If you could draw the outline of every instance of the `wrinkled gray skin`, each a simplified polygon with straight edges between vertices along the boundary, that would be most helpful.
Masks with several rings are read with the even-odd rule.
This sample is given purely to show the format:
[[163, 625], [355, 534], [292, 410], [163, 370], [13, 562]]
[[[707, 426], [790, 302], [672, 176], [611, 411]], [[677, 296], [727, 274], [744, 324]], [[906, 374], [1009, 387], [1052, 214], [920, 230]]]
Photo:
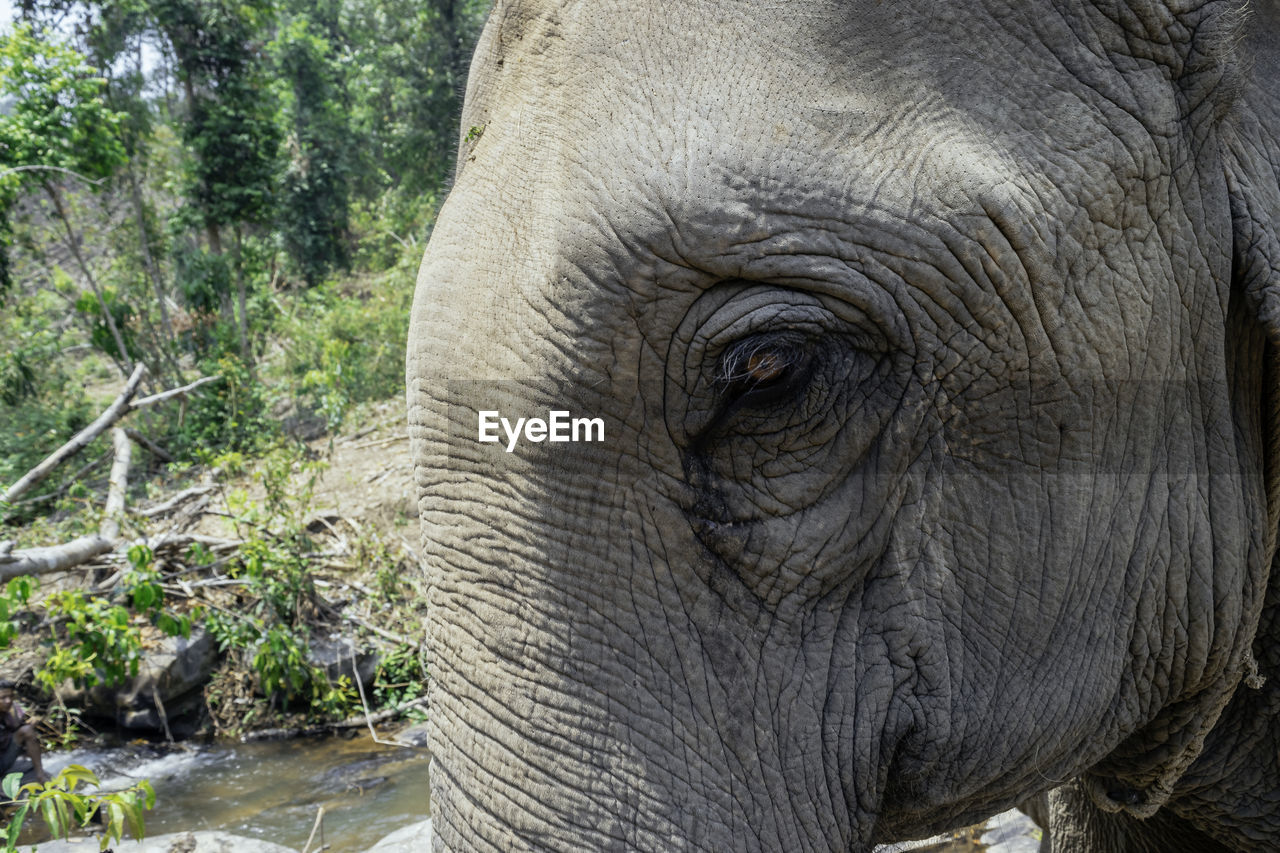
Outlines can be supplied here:
[[[457, 181], [437, 223], [419, 278], [408, 365], [410, 417], [429, 573], [433, 815], [437, 850], [857, 850], [974, 821], [1048, 788], [1057, 850], [1280, 849], [1280, 583], [1269, 585], [1279, 502], [1274, 342], [1280, 340], [1278, 3], [1257, 3], [1243, 25], [1238, 3], [987, 0], [590, 0], [499, 0], [478, 48], [467, 93]], [[477, 442], [477, 410], [543, 418], [550, 407], [606, 419], [604, 443], [498, 445]], [[1251, 689], [1252, 656], [1267, 682]]]

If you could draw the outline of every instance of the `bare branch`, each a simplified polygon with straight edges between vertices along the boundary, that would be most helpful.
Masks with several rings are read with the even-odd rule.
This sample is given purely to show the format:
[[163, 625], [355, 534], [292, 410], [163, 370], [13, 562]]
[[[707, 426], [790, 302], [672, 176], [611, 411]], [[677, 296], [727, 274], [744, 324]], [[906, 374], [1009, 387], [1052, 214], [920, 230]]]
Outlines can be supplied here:
[[177, 396], [184, 395], [203, 385], [220, 380], [222, 376], [210, 376], [201, 378], [187, 385], [141, 398], [131, 404], [130, 409], [136, 409], [162, 402]]
[[140, 383], [146, 372], [146, 366], [139, 362], [119, 396], [96, 420], [8, 488], [0, 497], [0, 501], [11, 503], [44, 479], [61, 463], [84, 448], [103, 432], [131, 411], [186, 394], [203, 385], [219, 380], [221, 376], [203, 377], [187, 385], [134, 400]]
[[42, 165], [26, 165], [14, 167], [0, 171], [0, 179], [10, 174], [29, 171], [53, 171], [63, 173], [77, 178], [92, 185], [96, 186], [101, 184], [107, 179], [92, 179], [73, 170], [58, 166]]
[[214, 490], [215, 486], [205, 485], [186, 489], [174, 495], [165, 501], [143, 509], [135, 510], [134, 514], [147, 518], [151, 518], [165, 514], [191, 498], [206, 494]]
[[87, 561], [112, 549], [113, 543], [98, 535], [80, 538], [57, 546], [16, 550], [0, 558], [0, 581], [6, 581], [16, 576], [48, 573], [67, 569]]

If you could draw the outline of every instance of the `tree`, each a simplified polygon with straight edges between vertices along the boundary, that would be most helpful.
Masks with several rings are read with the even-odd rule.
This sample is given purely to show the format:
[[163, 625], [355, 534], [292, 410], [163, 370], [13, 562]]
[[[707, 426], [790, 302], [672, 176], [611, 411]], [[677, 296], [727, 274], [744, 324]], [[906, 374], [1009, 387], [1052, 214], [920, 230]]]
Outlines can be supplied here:
[[111, 109], [104, 96], [106, 80], [75, 51], [61, 44], [47, 31], [37, 36], [29, 25], [18, 24], [11, 33], [0, 38], [0, 92], [15, 100], [8, 113], [0, 116], [0, 251], [5, 256], [0, 266], [0, 285], [10, 285], [7, 251], [10, 241], [9, 213], [24, 188], [33, 184], [45, 191], [66, 234], [68, 247], [95, 298], [114, 344], [114, 355], [125, 373], [133, 367], [124, 336], [102, 288], [82, 252], [78, 234], [69, 217], [59, 186], [69, 177], [98, 186], [127, 160], [118, 135], [123, 115]]
[[[191, 222], [204, 227], [207, 251], [221, 262], [224, 254], [223, 230], [230, 227], [234, 232], [233, 264], [238, 306], [237, 330], [242, 358], [248, 358], [246, 288], [243, 264], [243, 226], [269, 223], [274, 210], [280, 130], [262, 48], [262, 37], [273, 14], [266, 0], [149, 0], [149, 10], [170, 45], [177, 64], [177, 74], [186, 95], [186, 117], [181, 134], [190, 155], [185, 192], [190, 203], [186, 213]], [[219, 293], [225, 314], [229, 313], [229, 294]]]
[[[304, 12], [293, 17], [278, 33], [271, 47], [286, 87], [283, 113], [291, 128], [285, 144], [290, 159], [284, 175], [278, 218], [283, 244], [309, 286], [314, 286], [331, 269], [348, 267], [351, 259], [348, 247], [349, 195], [348, 163], [351, 132], [347, 118], [349, 107], [344, 78], [336, 61], [334, 44], [319, 31], [327, 28]], [[324, 9], [317, 7], [317, 18], [323, 15]]]

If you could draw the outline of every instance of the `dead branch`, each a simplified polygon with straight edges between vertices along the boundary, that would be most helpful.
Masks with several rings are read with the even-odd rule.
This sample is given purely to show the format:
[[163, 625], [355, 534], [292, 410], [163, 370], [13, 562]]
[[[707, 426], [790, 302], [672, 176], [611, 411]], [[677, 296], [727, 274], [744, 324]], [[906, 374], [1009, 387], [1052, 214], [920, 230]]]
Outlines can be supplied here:
[[350, 446], [351, 450], [364, 449], [393, 443], [408, 440], [408, 434], [398, 434], [388, 437], [359, 443]]
[[110, 472], [108, 494], [100, 527], [100, 536], [110, 542], [115, 543], [120, 537], [120, 520], [124, 513], [128, 473], [130, 465], [132, 444], [124, 429], [117, 427], [112, 430], [114, 454], [113, 464]]
[[307, 727], [266, 729], [247, 733], [241, 736], [241, 742], [252, 742], [264, 740], [279, 740], [318, 735], [340, 730], [365, 727], [370, 724], [378, 724], [398, 716], [413, 708], [426, 705], [427, 697], [420, 697], [395, 708], [387, 709], [371, 715], [360, 714], [341, 721], [316, 725]]
[[209, 485], [203, 485], [189, 488], [178, 493], [162, 502], [143, 509], [135, 510], [134, 514], [147, 518], [152, 518], [163, 515], [171, 511], [192, 497], [202, 496], [212, 491], [217, 487]]
[[155, 457], [164, 462], [175, 462], [174, 458], [169, 453], [136, 430], [128, 427], [125, 431], [129, 438], [151, 453]]
[[131, 409], [136, 409], [162, 402], [177, 396], [182, 396], [203, 385], [220, 380], [222, 376], [203, 377], [184, 386], [155, 394], [139, 399], [131, 404]]
[[[124, 430], [116, 427], [113, 431], [114, 459], [109, 479], [109, 491], [98, 535], [80, 538], [57, 546], [10, 551], [0, 555], [0, 579], [5, 581], [17, 576], [65, 570], [93, 559], [113, 549], [120, 535], [120, 519], [124, 511], [127, 481], [132, 445]], [[140, 378], [140, 373], [135, 371], [135, 377]]]
[[53, 491], [38, 495], [22, 498], [13, 502], [12, 506], [24, 506], [53, 500], [68, 492], [78, 481], [103, 463], [111, 454], [103, 453], [95, 459], [82, 467], [68, 477], [64, 483]]
[[0, 558], [0, 581], [6, 581], [14, 577], [39, 574], [64, 570], [85, 562], [112, 549], [114, 543], [98, 535], [79, 538], [57, 546], [16, 550]]
[[130, 410], [130, 403], [147, 371], [146, 365], [139, 363], [128, 380], [123, 391], [96, 420], [8, 488], [0, 499], [6, 502], [12, 502], [46, 477], [62, 462], [81, 450], [122, 417]]
[[187, 385], [134, 400], [138, 387], [146, 373], [146, 365], [139, 363], [128, 380], [124, 389], [111, 405], [91, 424], [12, 485], [0, 497], [0, 501], [11, 503], [46, 477], [61, 463], [84, 448], [100, 434], [133, 410], [165, 401], [174, 397], [183, 396], [202, 385], [219, 380], [221, 376], [203, 377]]

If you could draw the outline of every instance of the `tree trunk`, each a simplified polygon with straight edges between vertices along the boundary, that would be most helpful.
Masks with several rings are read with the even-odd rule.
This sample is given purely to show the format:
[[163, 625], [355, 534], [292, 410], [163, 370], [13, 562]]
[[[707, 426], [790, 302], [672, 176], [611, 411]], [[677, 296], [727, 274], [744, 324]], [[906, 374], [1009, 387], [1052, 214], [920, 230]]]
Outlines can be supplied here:
[[134, 367], [117, 324], [106, 302], [102, 291], [80, 251], [78, 238], [70, 222], [57, 189], [50, 182], [44, 182], [43, 186], [54, 205], [57, 216], [66, 230], [69, 248], [87, 282], [96, 296], [108, 328], [118, 349], [120, 357], [115, 359], [123, 375], [128, 376]]
[[131, 163], [125, 169], [130, 182], [131, 195], [139, 236], [139, 243], [148, 277], [151, 279], [161, 318], [161, 324], [165, 337], [166, 356], [171, 360], [167, 348], [172, 345], [175, 338], [172, 323], [168, 312], [162, 279], [151, 252], [146, 227], [144, 204], [139, 183]]
[[241, 359], [249, 366], [252, 362], [247, 339], [246, 286], [242, 263], [242, 238], [241, 229], [238, 224], [234, 229], [235, 241], [235, 255], [234, 260], [236, 276], [238, 309], [238, 334]]

